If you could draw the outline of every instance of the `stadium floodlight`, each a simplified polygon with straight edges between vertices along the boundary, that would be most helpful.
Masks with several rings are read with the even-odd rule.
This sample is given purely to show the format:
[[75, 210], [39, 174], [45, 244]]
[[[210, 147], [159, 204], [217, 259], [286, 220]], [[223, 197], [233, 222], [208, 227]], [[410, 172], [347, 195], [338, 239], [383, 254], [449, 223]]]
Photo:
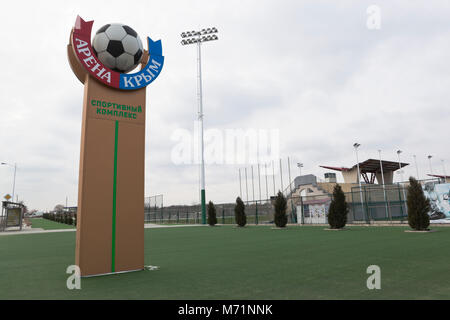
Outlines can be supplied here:
[[12, 200], [14, 203], [15, 189], [16, 173], [17, 168], [17, 164], [15, 162], [14, 165], [4, 162], [1, 162], [1, 165], [4, 165], [9, 166], [14, 168], [14, 174], [13, 183]]
[[[399, 150], [397, 150], [398, 159], [400, 175], [401, 179], [401, 181], [402, 183], [404, 179], [403, 175], [403, 171], [401, 166], [400, 155], [403, 151]], [[406, 201], [406, 197], [405, 190], [404, 186], [402, 186], [403, 193], [404, 205], [405, 209], [405, 213], [407, 213]]]
[[404, 151], [398, 150], [396, 151], [398, 152], [396, 152], [398, 156], [399, 169], [399, 173], [401, 177], [401, 181], [403, 181], [403, 172], [400, 161], [400, 154]]
[[444, 178], [444, 183], [446, 183], [447, 177], [445, 166], [445, 164], [444, 159], [441, 159], [442, 166]]
[[416, 155], [413, 155], [414, 160], [415, 164], [416, 172], [417, 180], [421, 179], [419, 177], [419, 172], [417, 163], [417, 159]]
[[298, 161], [297, 166], [299, 169], [299, 176], [301, 176], [301, 168], [304, 166], [303, 163], [299, 162]]
[[[201, 55], [201, 43], [214, 40], [218, 40], [217, 34], [213, 36], [215, 37], [205, 36], [205, 34], [218, 32], [217, 28], [204, 28], [199, 31], [193, 31], [180, 33], [182, 38], [189, 38], [180, 42], [182, 45], [197, 44], [198, 80], [197, 86], [198, 106], [198, 119], [200, 123], [200, 151], [201, 155], [200, 176], [200, 196], [201, 200], [202, 220], [202, 224], [206, 224], [206, 206], [205, 183], [205, 175], [204, 152], [204, 139], [203, 120], [204, 116], [203, 112], [202, 89]], [[248, 193], [247, 195], [247, 201], [248, 199]]]
[[434, 157], [432, 155], [428, 155], [429, 164], [430, 170], [430, 174], [432, 175], [433, 174], [431, 162], [431, 158]]
[[381, 154], [381, 150], [378, 150], [379, 155], [380, 169], [381, 173], [383, 190], [385, 206], [386, 218], [389, 218], [392, 222], [392, 218], [389, 211], [388, 207], [388, 203], [385, 186], [384, 173], [382, 159]]
[[[359, 164], [358, 153], [358, 149], [361, 145], [358, 143], [354, 143], [353, 146], [355, 150], [357, 165], [357, 170], [358, 180], [360, 192], [360, 196], [361, 204], [363, 215], [365, 214], [363, 197], [362, 192], [362, 188], [360, 176], [361, 178], [361, 176]], [[367, 218], [368, 220], [368, 217]]]

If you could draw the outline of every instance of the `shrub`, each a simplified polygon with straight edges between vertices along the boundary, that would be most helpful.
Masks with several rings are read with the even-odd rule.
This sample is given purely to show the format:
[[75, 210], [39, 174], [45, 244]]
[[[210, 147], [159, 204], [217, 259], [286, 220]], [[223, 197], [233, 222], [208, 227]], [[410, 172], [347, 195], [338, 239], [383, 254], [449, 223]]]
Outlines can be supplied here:
[[287, 203], [286, 199], [281, 191], [279, 191], [276, 198], [274, 205], [275, 212], [274, 217], [274, 221], [276, 226], [280, 228], [282, 228], [286, 227], [287, 221], [286, 208], [287, 210]]
[[236, 200], [236, 203], [234, 211], [235, 211], [235, 218], [236, 222], [239, 227], [243, 227], [246, 225], [247, 221], [246, 222], [245, 206], [243, 202], [239, 196]]
[[408, 188], [407, 199], [408, 219], [408, 223], [412, 229], [417, 230], [428, 230], [429, 225], [430, 221], [428, 213], [430, 210], [430, 201], [425, 196], [422, 188], [419, 182], [415, 178], [411, 177], [409, 178], [410, 184]]
[[339, 229], [343, 228], [346, 224], [347, 220], [348, 209], [348, 205], [345, 199], [345, 194], [344, 194], [340, 185], [336, 184], [333, 191], [333, 195], [328, 214], [328, 222], [331, 229]]
[[216, 209], [212, 201], [209, 201], [208, 205], [207, 214], [208, 214], [207, 221], [210, 226], [214, 226], [216, 223], [217, 225]]

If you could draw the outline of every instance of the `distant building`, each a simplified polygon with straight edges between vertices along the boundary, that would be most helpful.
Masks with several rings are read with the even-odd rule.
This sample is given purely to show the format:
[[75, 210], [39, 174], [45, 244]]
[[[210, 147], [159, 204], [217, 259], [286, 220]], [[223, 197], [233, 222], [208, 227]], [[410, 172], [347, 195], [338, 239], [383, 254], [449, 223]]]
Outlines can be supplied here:
[[[374, 184], [376, 178], [378, 184], [382, 184], [382, 180], [381, 167], [383, 168], [384, 182], [386, 184], [392, 184], [393, 180], [394, 172], [410, 164], [407, 163], [402, 163], [383, 160], [369, 159], [365, 161], [360, 163], [359, 162], [359, 167], [361, 176], [366, 184]], [[320, 167], [327, 169], [341, 172], [345, 183], [354, 184], [358, 184], [360, 177], [358, 177], [358, 166], [355, 164], [352, 168], [343, 167], [321, 166]], [[324, 177], [327, 179], [327, 176]]]

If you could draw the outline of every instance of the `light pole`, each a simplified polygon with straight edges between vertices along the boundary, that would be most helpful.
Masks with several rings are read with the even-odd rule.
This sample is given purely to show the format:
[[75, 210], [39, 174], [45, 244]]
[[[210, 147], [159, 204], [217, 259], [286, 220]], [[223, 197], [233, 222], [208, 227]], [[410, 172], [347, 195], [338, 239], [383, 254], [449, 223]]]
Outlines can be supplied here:
[[[403, 170], [401, 168], [400, 154], [403, 152], [401, 150], [397, 150], [398, 159], [400, 175], [401, 177], [401, 182], [403, 182], [404, 178], [403, 174]], [[402, 185], [403, 200], [405, 209], [405, 213], [407, 213], [406, 201], [406, 197], [405, 192], [404, 185]]]
[[247, 172], [247, 167], [245, 167], [245, 172], [246, 188], [246, 199], [248, 205], [248, 187]]
[[239, 181], [240, 189], [240, 193], [239, 195], [242, 200], [242, 190], [241, 175], [241, 171], [239, 167]]
[[280, 176], [281, 190], [280, 190], [283, 194], [284, 189], [283, 191], [283, 181], [282, 166], [282, 160], [280, 157]]
[[392, 219], [390, 216], [389, 212], [387, 199], [385, 185], [384, 174], [382, 161], [381, 154], [381, 150], [378, 150], [379, 155], [380, 167], [382, 179], [382, 183], [384, 196], [385, 207], [386, 213], [386, 217], [391, 219], [392, 221]]
[[265, 168], [265, 176], [266, 192], [266, 197], [267, 201], [269, 199], [268, 192], [268, 183], [267, 168], [267, 163], [264, 164]]
[[443, 159], [441, 159], [442, 166], [443, 170], [444, 178], [444, 183], [446, 183], [447, 179], [446, 171], [445, 167], [445, 164]]
[[288, 167], [288, 171], [289, 187], [290, 190], [289, 191], [291, 194], [292, 197], [292, 182], [291, 177], [290, 162], [290, 157], [287, 158]]
[[294, 214], [294, 205], [292, 197], [292, 191], [293, 193], [292, 186], [291, 176], [290, 163], [290, 157], [288, 157], [288, 171], [289, 187], [291, 206], [291, 213], [292, 221], [295, 222], [296, 222]]
[[184, 32], [180, 35], [183, 39], [180, 44], [184, 45], [197, 44], [197, 52], [198, 74], [198, 85], [197, 89], [198, 101], [198, 119], [200, 122], [200, 127], [201, 165], [200, 172], [201, 170], [200, 185], [202, 217], [202, 224], [206, 224], [206, 206], [205, 183], [205, 175], [204, 152], [203, 116], [204, 117], [203, 111], [202, 92], [201, 56], [201, 43], [216, 40], [218, 40], [218, 36], [215, 34], [219, 31], [215, 28], [207, 28], [200, 31], [194, 31]]
[[432, 155], [428, 155], [428, 157], [427, 157], [429, 161], [430, 172], [431, 176], [433, 174], [431, 162], [431, 158], [434, 157]]
[[416, 169], [417, 180], [421, 179], [419, 178], [419, 174], [417, 162], [416, 155], [413, 155], [414, 160]]
[[[362, 194], [362, 188], [360, 176], [360, 171], [358, 155], [358, 149], [361, 145], [358, 143], [354, 143], [353, 146], [355, 150], [357, 165], [357, 171], [358, 177], [357, 177], [359, 185], [360, 193], [361, 206], [363, 215], [365, 214], [363, 197]], [[368, 216], [367, 219], [368, 221]]]
[[253, 166], [254, 165], [251, 165], [251, 170], [252, 184], [252, 188], [253, 200], [253, 204], [255, 200], [255, 194], [254, 181]]
[[258, 177], [259, 193], [259, 199], [257, 200], [261, 201], [262, 198], [261, 193], [261, 184], [260, 177], [261, 179], [260, 175], [261, 177], [260, 169], [260, 165], [258, 162]]
[[299, 176], [301, 176], [301, 168], [303, 167], [303, 163], [299, 162], [298, 161], [297, 166], [299, 169]]
[[6, 165], [14, 168], [14, 172], [13, 185], [12, 197], [12, 201], [14, 201], [15, 189], [16, 173], [17, 166], [15, 162], [14, 165], [12, 165], [8, 163], [2, 162], [1, 165]]
[[272, 174], [273, 180], [273, 185], [274, 195], [276, 195], [276, 191], [275, 180], [275, 172], [274, 168], [275, 164], [274, 165], [274, 160], [272, 160], [272, 170], [273, 176]]

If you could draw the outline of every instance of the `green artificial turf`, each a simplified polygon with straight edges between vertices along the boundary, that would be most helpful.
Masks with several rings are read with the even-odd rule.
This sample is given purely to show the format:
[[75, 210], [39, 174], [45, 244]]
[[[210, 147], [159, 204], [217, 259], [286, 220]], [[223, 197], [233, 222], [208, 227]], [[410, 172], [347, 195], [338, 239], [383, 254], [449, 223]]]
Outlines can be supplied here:
[[60, 223], [46, 219], [40, 218], [31, 218], [30, 221], [32, 224], [32, 228], [41, 228], [45, 230], [66, 229], [74, 229], [77, 227], [69, 225], [61, 223]]
[[[0, 236], [0, 299], [235, 299], [450, 299], [450, 254], [450, 228], [434, 227], [438, 232], [422, 234], [404, 232], [405, 227], [351, 227], [345, 231], [325, 231], [323, 227], [290, 227], [286, 230], [279, 230], [264, 226], [237, 228], [230, 226], [212, 227], [189, 227], [145, 229], [145, 264], [160, 266], [159, 270], [138, 272], [81, 279], [82, 290], [67, 290], [65, 269], [74, 262], [75, 232], [70, 232]], [[381, 290], [367, 290], [366, 283], [368, 276], [366, 270], [369, 265], [378, 265], [381, 269]]]

